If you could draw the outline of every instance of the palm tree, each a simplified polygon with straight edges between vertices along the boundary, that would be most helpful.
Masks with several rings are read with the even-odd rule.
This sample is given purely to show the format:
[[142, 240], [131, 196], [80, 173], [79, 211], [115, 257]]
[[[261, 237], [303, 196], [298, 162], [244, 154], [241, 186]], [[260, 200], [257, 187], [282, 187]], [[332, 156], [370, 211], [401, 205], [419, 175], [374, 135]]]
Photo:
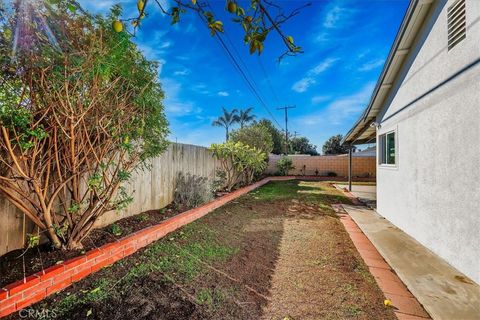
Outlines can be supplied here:
[[213, 126], [224, 127], [226, 131], [226, 139], [228, 142], [229, 136], [229, 130], [231, 126], [239, 121], [238, 110], [234, 109], [230, 112], [223, 107], [222, 106], [223, 111], [223, 115], [222, 115], [215, 120], [214, 120], [212, 124]]
[[250, 107], [245, 110], [241, 110], [239, 115], [237, 116], [238, 118], [238, 122], [240, 123], [240, 127], [243, 128], [245, 124], [254, 120], [257, 117], [254, 115], [250, 114], [254, 108]]

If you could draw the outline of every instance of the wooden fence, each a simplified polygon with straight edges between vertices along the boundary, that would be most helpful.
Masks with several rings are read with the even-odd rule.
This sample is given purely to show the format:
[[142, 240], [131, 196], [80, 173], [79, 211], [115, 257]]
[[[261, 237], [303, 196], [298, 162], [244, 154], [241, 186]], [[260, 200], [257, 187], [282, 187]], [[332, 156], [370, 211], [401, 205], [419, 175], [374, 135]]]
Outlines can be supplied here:
[[[171, 144], [165, 153], [151, 161], [149, 169], [134, 173], [130, 184], [126, 186], [128, 192], [133, 192], [134, 201], [128, 208], [119, 212], [109, 212], [102, 216], [97, 223], [98, 227], [107, 225], [117, 220], [149, 210], [162, 208], [170, 203], [173, 199], [176, 178], [178, 172], [190, 173], [213, 179], [217, 166], [217, 162], [205, 147], [181, 144]], [[4, 198], [0, 194], [0, 255], [13, 250], [23, 247], [27, 233], [37, 233], [36, 226]]]

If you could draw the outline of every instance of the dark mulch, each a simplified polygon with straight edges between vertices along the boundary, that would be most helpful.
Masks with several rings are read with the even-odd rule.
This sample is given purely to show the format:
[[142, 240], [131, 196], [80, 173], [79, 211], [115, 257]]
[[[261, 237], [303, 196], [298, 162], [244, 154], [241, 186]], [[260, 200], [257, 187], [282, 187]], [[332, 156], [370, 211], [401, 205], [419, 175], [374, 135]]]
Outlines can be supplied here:
[[60, 261], [65, 261], [80, 255], [87, 251], [122, 238], [132, 233], [161, 222], [178, 214], [182, 210], [177, 210], [174, 205], [170, 205], [160, 210], [151, 210], [143, 213], [118, 220], [114, 224], [120, 227], [121, 234], [113, 234], [112, 229], [112, 224], [105, 227], [93, 230], [90, 234], [84, 241], [84, 250], [55, 250], [47, 243], [27, 250], [21, 249], [12, 251], [0, 257], [0, 288], [13, 282], [21, 279], [25, 276], [28, 276], [54, 265]]

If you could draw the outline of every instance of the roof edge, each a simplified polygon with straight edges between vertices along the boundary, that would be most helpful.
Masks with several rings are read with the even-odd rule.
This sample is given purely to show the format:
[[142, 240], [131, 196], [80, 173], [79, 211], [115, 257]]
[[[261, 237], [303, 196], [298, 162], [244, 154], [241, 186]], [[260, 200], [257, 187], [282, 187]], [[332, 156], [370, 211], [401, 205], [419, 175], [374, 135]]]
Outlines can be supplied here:
[[[371, 124], [366, 122], [366, 120], [378, 95], [380, 88], [384, 84], [385, 78], [392, 65], [394, 59], [399, 50], [399, 47], [407, 29], [416, 13], [422, 6], [424, 4], [431, 4], [434, 0], [411, 0], [407, 9], [388, 55], [381, 73], [378, 79], [367, 106], [359, 118], [341, 141], [341, 144], [354, 144], [357, 140], [358, 135], [359, 135], [365, 131], [365, 126], [369, 126]], [[358, 133], [354, 135], [354, 131], [360, 126], [363, 126], [362, 130]], [[364, 143], [363, 141], [359, 141], [359, 144]], [[393, 76], [396, 77], [398, 73]]]

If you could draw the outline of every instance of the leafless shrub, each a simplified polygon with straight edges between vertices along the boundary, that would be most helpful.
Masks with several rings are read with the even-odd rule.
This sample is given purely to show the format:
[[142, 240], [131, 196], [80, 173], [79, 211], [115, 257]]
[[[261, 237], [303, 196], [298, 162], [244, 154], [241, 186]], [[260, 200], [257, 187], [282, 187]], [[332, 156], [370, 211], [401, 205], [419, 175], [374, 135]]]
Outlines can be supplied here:
[[177, 176], [176, 186], [175, 190], [174, 199], [174, 203], [178, 206], [183, 209], [190, 209], [212, 200], [213, 196], [208, 178], [190, 174], [190, 173], [185, 174], [181, 171]]

